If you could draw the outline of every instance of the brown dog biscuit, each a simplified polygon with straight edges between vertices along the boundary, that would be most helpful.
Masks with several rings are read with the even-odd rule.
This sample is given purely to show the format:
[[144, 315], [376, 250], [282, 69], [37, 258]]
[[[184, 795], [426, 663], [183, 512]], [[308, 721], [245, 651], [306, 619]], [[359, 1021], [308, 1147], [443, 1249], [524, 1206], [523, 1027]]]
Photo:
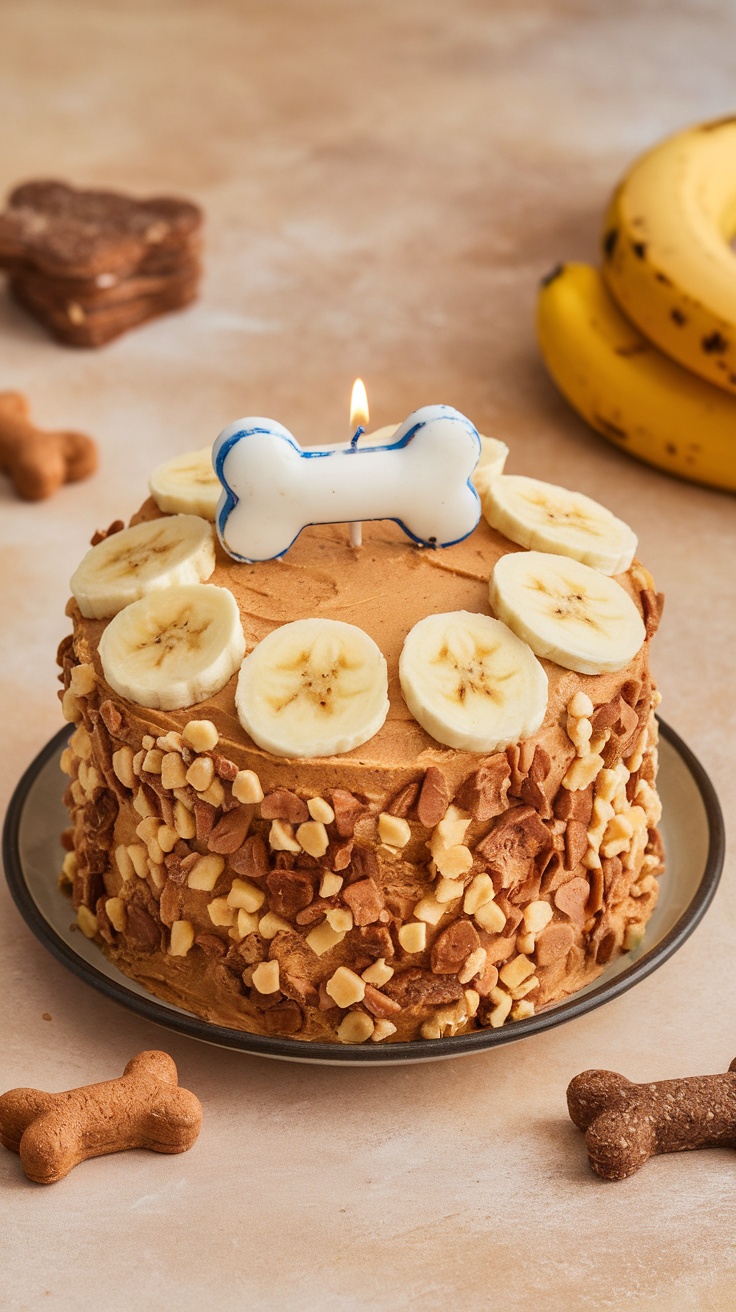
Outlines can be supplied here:
[[148, 296], [140, 296], [113, 304], [99, 303], [85, 307], [74, 301], [58, 306], [29, 291], [20, 279], [10, 278], [10, 289], [12, 296], [63, 344], [80, 347], [94, 347], [103, 345], [130, 329], [160, 315], [184, 308], [196, 298], [198, 286], [198, 275], [178, 281], [171, 281], [165, 289]]
[[97, 273], [94, 277], [80, 276], [63, 270], [51, 272], [40, 267], [30, 259], [0, 259], [0, 267], [15, 277], [37, 279], [49, 294], [90, 296], [106, 293], [110, 289], [132, 277], [165, 277], [176, 276], [194, 264], [200, 264], [203, 245], [201, 235], [195, 235], [180, 247], [165, 246], [161, 247], [153, 246], [132, 269], [124, 268]]
[[56, 181], [35, 181], [14, 189], [0, 218], [0, 266], [9, 272], [11, 294], [57, 339], [71, 346], [96, 347], [155, 316], [187, 306], [195, 298], [201, 270], [200, 263], [202, 212], [190, 202], [170, 197], [137, 200], [112, 191], [75, 189]]
[[58, 181], [33, 181], [16, 188], [9, 197], [6, 209], [0, 216], [0, 266], [12, 269], [19, 263], [31, 266], [46, 274], [69, 277], [90, 278], [119, 273], [127, 275], [138, 269], [152, 251], [169, 259], [173, 253], [186, 257], [188, 244], [198, 236], [202, 220], [201, 209], [188, 201], [167, 197], [137, 200], [112, 191], [75, 189]]
[[197, 281], [201, 274], [201, 264], [195, 255], [174, 263], [170, 268], [152, 272], [137, 272], [127, 275], [112, 274], [95, 279], [78, 279], [46, 276], [31, 268], [12, 271], [13, 284], [22, 288], [29, 298], [34, 298], [42, 309], [46, 306], [63, 312], [70, 304], [78, 304], [85, 312], [167, 292], [174, 287]]
[[607, 1180], [625, 1179], [639, 1169], [651, 1156], [703, 1147], [736, 1147], [736, 1062], [735, 1058], [726, 1074], [684, 1078], [647, 1084], [635, 1084], [613, 1071], [589, 1070], [574, 1078], [567, 1090], [568, 1111], [575, 1125], [586, 1131], [586, 1145], [591, 1166], [600, 1177]]
[[183, 267], [180, 273], [164, 277], [154, 275], [132, 276], [121, 280], [113, 287], [98, 295], [62, 294], [47, 286], [38, 276], [12, 275], [9, 280], [11, 292], [41, 315], [57, 316], [66, 321], [77, 323], [98, 313], [124, 312], [127, 307], [149, 302], [165, 301], [170, 304], [180, 295], [196, 290], [202, 266], [194, 262]]
[[21, 394], [16, 392], [0, 392], [0, 472], [7, 474], [20, 497], [27, 500], [45, 499], [66, 482], [80, 481], [95, 472], [98, 461], [96, 444], [89, 436], [73, 431], [47, 431], [37, 428], [30, 419], [28, 400]]
[[171, 1154], [186, 1151], [196, 1142], [201, 1125], [202, 1108], [195, 1095], [178, 1086], [177, 1066], [165, 1052], [147, 1050], [130, 1059], [120, 1078], [56, 1094], [30, 1089], [14, 1089], [0, 1097], [0, 1141], [6, 1148], [19, 1153], [26, 1177], [38, 1183], [52, 1183], [64, 1178], [75, 1165], [90, 1158], [138, 1147]]

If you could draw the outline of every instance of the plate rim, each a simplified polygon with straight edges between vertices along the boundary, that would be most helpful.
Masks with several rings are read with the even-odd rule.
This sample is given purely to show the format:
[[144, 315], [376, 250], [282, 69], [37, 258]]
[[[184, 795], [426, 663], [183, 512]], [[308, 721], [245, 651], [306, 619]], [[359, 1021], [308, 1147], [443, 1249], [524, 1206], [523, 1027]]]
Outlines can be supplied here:
[[468, 1055], [541, 1033], [586, 1014], [620, 996], [660, 967], [682, 946], [702, 920], [718, 889], [725, 857], [725, 830], [720, 802], [707, 772], [687, 744], [664, 720], [657, 716], [660, 732], [676, 752], [690, 774], [703, 801], [708, 830], [708, 849], [702, 875], [692, 898], [663, 939], [620, 974], [577, 998], [574, 993], [554, 1007], [508, 1026], [432, 1040], [417, 1040], [381, 1045], [343, 1045], [258, 1035], [217, 1025], [182, 1010], [171, 1010], [154, 996], [141, 996], [101, 971], [74, 952], [41, 913], [26, 882], [19, 846], [20, 827], [30, 790], [46, 764], [63, 749], [75, 726], [65, 724], [41, 749], [23, 773], [12, 794], [3, 825], [2, 852], [6, 881], [15, 905], [25, 923], [41, 944], [76, 976], [119, 1005], [156, 1024], [204, 1042], [258, 1056], [336, 1065], [382, 1065], [433, 1060]]

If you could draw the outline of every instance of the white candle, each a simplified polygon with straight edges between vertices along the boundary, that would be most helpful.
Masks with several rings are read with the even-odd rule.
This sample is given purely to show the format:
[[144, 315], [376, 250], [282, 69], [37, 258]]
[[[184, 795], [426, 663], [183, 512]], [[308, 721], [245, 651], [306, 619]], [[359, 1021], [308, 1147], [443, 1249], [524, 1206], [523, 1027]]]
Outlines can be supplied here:
[[222, 431], [213, 447], [213, 466], [224, 488], [217, 509], [217, 530], [224, 549], [237, 560], [254, 563], [284, 555], [305, 525], [321, 523], [359, 523], [373, 519], [393, 519], [416, 543], [429, 547], [446, 547], [468, 536], [479, 522], [480, 502], [470, 479], [481, 452], [480, 437], [470, 420], [449, 406], [427, 406], [411, 414], [391, 437], [372, 445], [347, 444], [302, 448], [290, 432], [275, 421], [256, 417], [241, 419]]

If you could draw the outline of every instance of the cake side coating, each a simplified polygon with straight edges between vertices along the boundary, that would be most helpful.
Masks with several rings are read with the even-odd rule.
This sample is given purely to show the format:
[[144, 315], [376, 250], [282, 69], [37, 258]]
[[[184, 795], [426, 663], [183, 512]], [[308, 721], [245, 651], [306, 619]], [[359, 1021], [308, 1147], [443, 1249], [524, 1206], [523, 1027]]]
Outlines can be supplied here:
[[[638, 943], [655, 903], [661, 863], [656, 786], [656, 693], [649, 669], [649, 638], [656, 627], [659, 606], [648, 575], [637, 563], [617, 580], [635, 601], [646, 622], [648, 639], [624, 671], [585, 677], [545, 661], [550, 696], [544, 722], [535, 737], [488, 756], [446, 748], [429, 737], [406, 709], [398, 681], [398, 656], [408, 629], [425, 615], [453, 610], [488, 612], [488, 578], [498, 557], [517, 548], [482, 522], [469, 539], [441, 552], [417, 550], [392, 523], [365, 524], [363, 549], [349, 550], [344, 525], [306, 528], [283, 561], [237, 566], [220, 551], [211, 583], [230, 588], [238, 604], [249, 648], [282, 623], [311, 614], [359, 624], [377, 643], [388, 661], [390, 713], [382, 729], [365, 745], [337, 757], [295, 760], [275, 757], [251, 744], [234, 711], [235, 678], [215, 698], [183, 711], [151, 712], [120, 698], [106, 685], [96, 649], [106, 623], [84, 619], [70, 602], [75, 633], [61, 648], [66, 714], [78, 724], [65, 757], [73, 848], [65, 864], [80, 925], [124, 971], [157, 994], [213, 1021], [252, 1032], [348, 1042], [438, 1037], [527, 1015], [591, 981], [614, 955]], [[189, 721], [211, 720], [219, 735], [216, 745], [196, 753], [179, 738]], [[238, 801], [233, 782], [243, 770], [257, 775], [264, 801]], [[161, 514], [149, 501], [135, 519]], [[199, 788], [181, 780], [199, 758], [193, 777]]]

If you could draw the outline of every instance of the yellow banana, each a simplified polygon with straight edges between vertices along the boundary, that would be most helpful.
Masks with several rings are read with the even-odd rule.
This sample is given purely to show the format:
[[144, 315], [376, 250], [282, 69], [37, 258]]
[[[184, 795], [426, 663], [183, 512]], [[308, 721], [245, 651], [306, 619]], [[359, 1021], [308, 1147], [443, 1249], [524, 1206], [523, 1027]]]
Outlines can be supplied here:
[[736, 395], [736, 257], [729, 244], [736, 229], [736, 121], [735, 117], [699, 125], [668, 138], [635, 161], [615, 192], [606, 217], [603, 239], [603, 273], [608, 287], [625, 314], [664, 352], [698, 375]]
[[563, 395], [593, 428], [624, 451], [675, 476], [736, 492], [736, 399], [692, 374], [661, 353], [622, 314], [610, 296], [598, 269], [582, 264], [566, 264], [554, 272], [544, 283], [539, 294], [537, 320], [538, 339], [545, 364]]

